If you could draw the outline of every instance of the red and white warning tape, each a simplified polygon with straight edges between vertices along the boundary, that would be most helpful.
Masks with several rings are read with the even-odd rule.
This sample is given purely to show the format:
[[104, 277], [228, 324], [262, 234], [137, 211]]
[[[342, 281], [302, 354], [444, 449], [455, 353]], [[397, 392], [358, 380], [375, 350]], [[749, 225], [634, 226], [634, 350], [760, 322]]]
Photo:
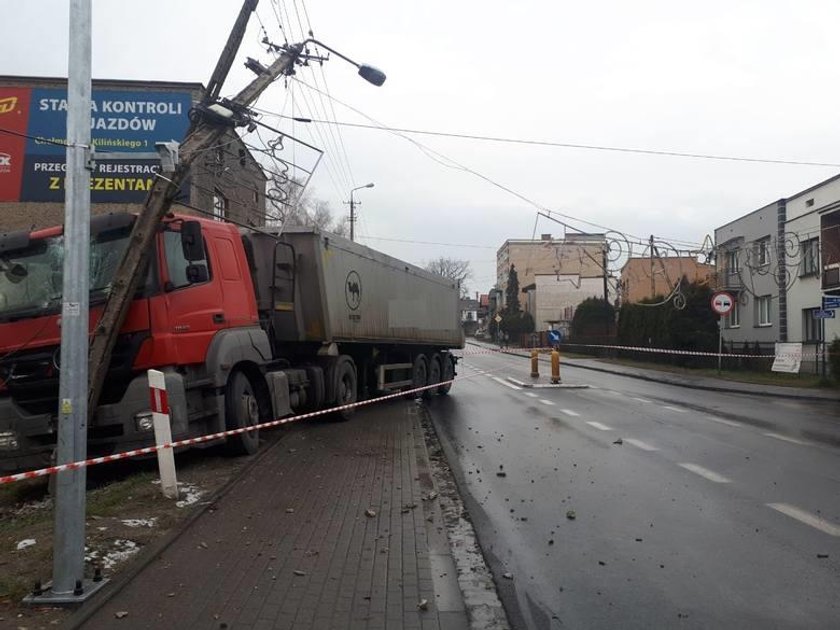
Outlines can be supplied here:
[[773, 359], [777, 357], [798, 357], [805, 358], [815, 355], [813, 351], [808, 352], [804, 347], [801, 354], [786, 353], [772, 354], [723, 353], [700, 351], [679, 350], [663, 348], [642, 347], [638, 346], [607, 345], [587, 344], [563, 343], [561, 346], [571, 348], [577, 347], [584, 348], [600, 348], [640, 352], [678, 355], [695, 356], [733, 358], [758, 359]]
[[[584, 348], [607, 349], [676, 355], [734, 358], [755, 359], [773, 359], [777, 357], [812, 359], [815, 355], [814, 347], [804, 347], [801, 354], [786, 353], [772, 354], [756, 354], [740, 353], [695, 351], [639, 346], [612, 345], [600, 344], [563, 343], [559, 344], [561, 349]], [[548, 346], [532, 348], [518, 347], [496, 348], [484, 348], [473, 351], [465, 351], [461, 356], [465, 357], [504, 352], [516, 354], [525, 354], [534, 349], [541, 351], [552, 350]]]
[[[96, 465], [154, 453], [161, 450], [193, 445], [213, 441], [222, 438], [255, 430], [272, 428], [299, 421], [344, 410], [356, 408], [432, 389], [461, 380], [475, 378], [477, 375], [467, 375], [438, 383], [365, 400], [302, 414], [277, 419], [249, 427], [223, 431], [194, 438], [185, 439], [117, 453], [110, 455], [48, 467], [0, 477], [0, 485], [48, 476], [61, 472], [79, 469]], [[160, 404], [162, 409], [166, 404], [164, 399], [155, 401], [152, 393], [152, 405]]]

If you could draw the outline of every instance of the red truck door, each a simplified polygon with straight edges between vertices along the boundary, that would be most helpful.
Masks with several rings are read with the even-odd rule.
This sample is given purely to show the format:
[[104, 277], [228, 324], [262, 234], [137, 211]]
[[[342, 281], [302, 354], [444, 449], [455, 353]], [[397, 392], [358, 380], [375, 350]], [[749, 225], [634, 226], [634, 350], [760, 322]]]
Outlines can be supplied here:
[[[214, 335], [221, 329], [257, 324], [256, 307], [250, 277], [244, 276], [242, 247], [227, 230], [204, 229], [205, 260], [189, 262], [183, 255], [180, 233], [171, 226], [161, 234], [161, 266], [167, 316], [166, 328], [175, 349], [175, 359], [178, 364], [203, 363], [207, 349]], [[187, 267], [191, 265], [206, 265], [208, 277], [207, 281], [193, 282], [187, 276]]]

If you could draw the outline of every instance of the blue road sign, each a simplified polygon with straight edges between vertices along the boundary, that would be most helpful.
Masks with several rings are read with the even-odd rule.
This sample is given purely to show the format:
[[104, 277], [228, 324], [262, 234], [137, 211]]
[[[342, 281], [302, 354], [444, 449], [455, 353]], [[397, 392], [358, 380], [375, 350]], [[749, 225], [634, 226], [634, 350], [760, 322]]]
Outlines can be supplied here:
[[552, 330], [548, 330], [548, 337], [549, 343], [554, 344], [562, 342], [562, 336], [560, 331]]
[[813, 311], [813, 317], [816, 319], [835, 319], [835, 310], [828, 310], [824, 309], [822, 310], [817, 310]]
[[840, 296], [822, 296], [822, 310], [833, 309], [840, 309]]

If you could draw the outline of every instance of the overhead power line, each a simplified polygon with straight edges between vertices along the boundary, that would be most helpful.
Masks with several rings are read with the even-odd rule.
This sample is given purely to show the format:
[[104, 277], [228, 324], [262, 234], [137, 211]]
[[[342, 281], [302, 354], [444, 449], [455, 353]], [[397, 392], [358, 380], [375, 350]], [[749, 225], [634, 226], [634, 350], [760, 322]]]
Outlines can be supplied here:
[[616, 152], [674, 157], [727, 161], [822, 167], [840, 168], [840, 163], [821, 162], [802, 160], [796, 160], [761, 158], [738, 156], [731, 156], [678, 151], [584, 144], [537, 140], [509, 138], [493, 136], [391, 127], [367, 124], [314, 119], [297, 118], [297, 122], [306, 122], [332, 124], [340, 126], [422, 135], [514, 144]]

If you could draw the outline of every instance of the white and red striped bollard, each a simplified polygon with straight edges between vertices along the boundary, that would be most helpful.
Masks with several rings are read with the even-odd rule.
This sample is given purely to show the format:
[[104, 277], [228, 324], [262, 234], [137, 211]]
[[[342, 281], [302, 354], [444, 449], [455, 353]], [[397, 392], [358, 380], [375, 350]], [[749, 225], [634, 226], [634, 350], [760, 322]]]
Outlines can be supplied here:
[[[147, 372], [150, 391], [150, 398], [155, 438], [158, 447], [172, 442], [171, 427], [164, 373], [150, 368]], [[174, 458], [174, 450], [170, 446], [157, 449], [157, 454], [162, 492], [166, 498], [178, 499], [178, 491]]]

